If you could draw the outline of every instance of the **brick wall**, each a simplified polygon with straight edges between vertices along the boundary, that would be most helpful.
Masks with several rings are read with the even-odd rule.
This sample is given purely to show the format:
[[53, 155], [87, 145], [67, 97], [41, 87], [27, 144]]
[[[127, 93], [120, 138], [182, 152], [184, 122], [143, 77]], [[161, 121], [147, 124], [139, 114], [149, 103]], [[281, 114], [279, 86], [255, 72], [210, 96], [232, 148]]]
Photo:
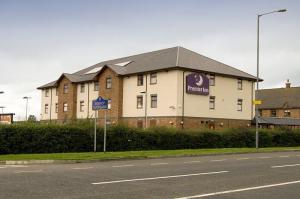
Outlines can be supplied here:
[[[111, 109], [107, 111], [107, 117], [110, 118], [111, 122], [114, 123], [118, 123], [120, 119], [121, 116], [122, 118], [123, 95], [123, 81], [122, 77], [119, 76], [113, 71], [109, 68], [105, 68], [99, 76], [99, 96], [100, 96], [106, 99], [110, 99], [112, 100], [111, 105]], [[100, 125], [104, 124], [103, 123], [104, 114], [104, 110], [99, 110], [98, 114]], [[108, 78], [109, 76], [112, 80], [112, 88], [107, 90], [106, 85], [106, 78]]]
[[[284, 117], [284, 111], [286, 110], [290, 110], [291, 116], [289, 117], [294, 118], [300, 118], [300, 109], [277, 109], [276, 112], [276, 117], [282, 117], [280, 118]], [[262, 117], [271, 117], [271, 109], [265, 109], [261, 110], [262, 114]]]
[[[184, 120], [184, 128], [187, 129], [203, 128], [220, 129], [225, 128], [244, 127], [250, 127], [252, 121], [246, 120], [225, 119], [207, 118], [189, 117], [185, 117]], [[149, 117], [147, 121], [148, 128], [149, 126], [150, 128], [151, 120], [156, 120], [156, 126], [161, 126], [174, 127], [181, 128], [181, 117]], [[133, 118], [127, 117], [129, 118], [124, 118], [123, 117], [122, 122], [130, 126], [138, 127], [137, 126], [139, 119], [143, 124], [144, 127], [145, 123], [145, 118], [143, 117], [131, 117]]]
[[[60, 81], [58, 87], [58, 121], [61, 122], [68, 120], [76, 119], [76, 107], [77, 99], [76, 101], [77, 95], [77, 89], [76, 84], [73, 83], [65, 77], [63, 77]], [[63, 111], [63, 105], [64, 103], [68, 103], [68, 111], [66, 112]], [[68, 93], [64, 93], [64, 85], [67, 84], [68, 84]]]

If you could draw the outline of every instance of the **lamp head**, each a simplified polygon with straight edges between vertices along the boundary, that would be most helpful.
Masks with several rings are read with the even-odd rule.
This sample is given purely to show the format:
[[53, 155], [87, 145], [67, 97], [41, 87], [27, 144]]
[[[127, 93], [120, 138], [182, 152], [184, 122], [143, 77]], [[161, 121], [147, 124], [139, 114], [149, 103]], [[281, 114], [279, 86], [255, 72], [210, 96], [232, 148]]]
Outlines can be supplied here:
[[286, 9], [281, 9], [276, 12], [286, 12], [288, 10]]

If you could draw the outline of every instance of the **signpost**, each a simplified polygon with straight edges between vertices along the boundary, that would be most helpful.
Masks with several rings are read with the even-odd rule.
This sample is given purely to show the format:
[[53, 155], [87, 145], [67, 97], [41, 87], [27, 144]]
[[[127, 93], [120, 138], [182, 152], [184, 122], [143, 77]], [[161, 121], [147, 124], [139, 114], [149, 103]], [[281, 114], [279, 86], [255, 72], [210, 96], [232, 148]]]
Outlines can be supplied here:
[[97, 99], [92, 101], [92, 109], [95, 110], [95, 118], [94, 141], [94, 152], [96, 152], [96, 135], [97, 111], [100, 110], [105, 110], [104, 125], [104, 134], [103, 147], [103, 151], [106, 152], [106, 127], [107, 123], [106, 114], [107, 111], [106, 110], [110, 109], [110, 103], [109, 105], [110, 100], [102, 98], [103, 97], [98, 97]]

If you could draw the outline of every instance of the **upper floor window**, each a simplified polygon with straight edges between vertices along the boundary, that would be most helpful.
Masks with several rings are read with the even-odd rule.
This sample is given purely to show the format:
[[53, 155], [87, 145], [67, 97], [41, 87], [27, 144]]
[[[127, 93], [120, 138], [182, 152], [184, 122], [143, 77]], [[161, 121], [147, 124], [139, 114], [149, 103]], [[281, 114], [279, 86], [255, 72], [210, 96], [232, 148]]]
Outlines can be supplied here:
[[85, 92], [85, 84], [80, 84], [80, 92], [83, 93]]
[[69, 89], [68, 84], [64, 84], [63, 87], [63, 92], [64, 94], [68, 93], [68, 87]]
[[55, 106], [55, 113], [58, 113], [58, 103], [56, 103]]
[[137, 109], [142, 109], [143, 107], [143, 96], [139, 95], [138, 97], [137, 95]]
[[80, 112], [84, 112], [84, 101], [80, 101]]
[[150, 84], [156, 84], [157, 82], [157, 74], [156, 73], [152, 73], [151, 75], [150, 73]]
[[63, 103], [63, 111], [66, 112], [68, 111], [68, 103]]
[[58, 88], [55, 88], [55, 93], [57, 97], [58, 95]]
[[151, 95], [151, 108], [157, 108], [157, 95], [155, 94], [156, 95]]
[[290, 110], [285, 110], [284, 113], [284, 117], [290, 117], [291, 115], [291, 114]]
[[238, 90], [242, 90], [243, 89], [242, 80], [243, 79], [238, 79], [237, 84], [238, 82]]
[[209, 101], [209, 109], [215, 109], [215, 96], [210, 96]]
[[276, 117], [277, 114], [275, 113], [277, 113], [275, 109], [274, 109], [270, 111], [270, 116], [272, 117]]
[[99, 82], [94, 82], [94, 91], [99, 91]]
[[211, 86], [215, 86], [215, 75], [214, 74], [210, 74], [209, 79], [209, 85]]
[[238, 99], [237, 102], [237, 111], [242, 111], [242, 107], [243, 101], [242, 99]]
[[107, 77], [106, 80], [106, 89], [111, 89], [112, 87], [112, 81], [111, 77]]
[[49, 95], [49, 89], [46, 89], [45, 92], [45, 97], [48, 97]]
[[137, 78], [137, 84], [138, 86], [142, 86], [143, 85], [143, 81], [144, 77], [143, 75], [139, 75], [137, 76], [138, 80]]
[[48, 114], [49, 106], [48, 104], [45, 104], [45, 108], [44, 113], [47, 114]]

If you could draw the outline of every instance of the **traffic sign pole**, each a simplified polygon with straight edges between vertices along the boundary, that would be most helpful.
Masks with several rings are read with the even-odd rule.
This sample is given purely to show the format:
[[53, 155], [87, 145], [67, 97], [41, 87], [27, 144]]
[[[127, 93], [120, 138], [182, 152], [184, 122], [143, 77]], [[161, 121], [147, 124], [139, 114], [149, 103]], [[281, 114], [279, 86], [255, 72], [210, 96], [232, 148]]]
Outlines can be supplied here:
[[97, 112], [95, 109], [95, 116], [94, 131], [94, 152], [96, 152], [96, 148], [98, 148], [96, 146], [97, 142], [97, 138], [96, 140], [97, 136], [96, 134], [97, 132]]
[[104, 136], [103, 147], [103, 151], [106, 152], [106, 132], [107, 118], [107, 113], [106, 115], [107, 111], [105, 109], [104, 113], [105, 111], [104, 125]]

